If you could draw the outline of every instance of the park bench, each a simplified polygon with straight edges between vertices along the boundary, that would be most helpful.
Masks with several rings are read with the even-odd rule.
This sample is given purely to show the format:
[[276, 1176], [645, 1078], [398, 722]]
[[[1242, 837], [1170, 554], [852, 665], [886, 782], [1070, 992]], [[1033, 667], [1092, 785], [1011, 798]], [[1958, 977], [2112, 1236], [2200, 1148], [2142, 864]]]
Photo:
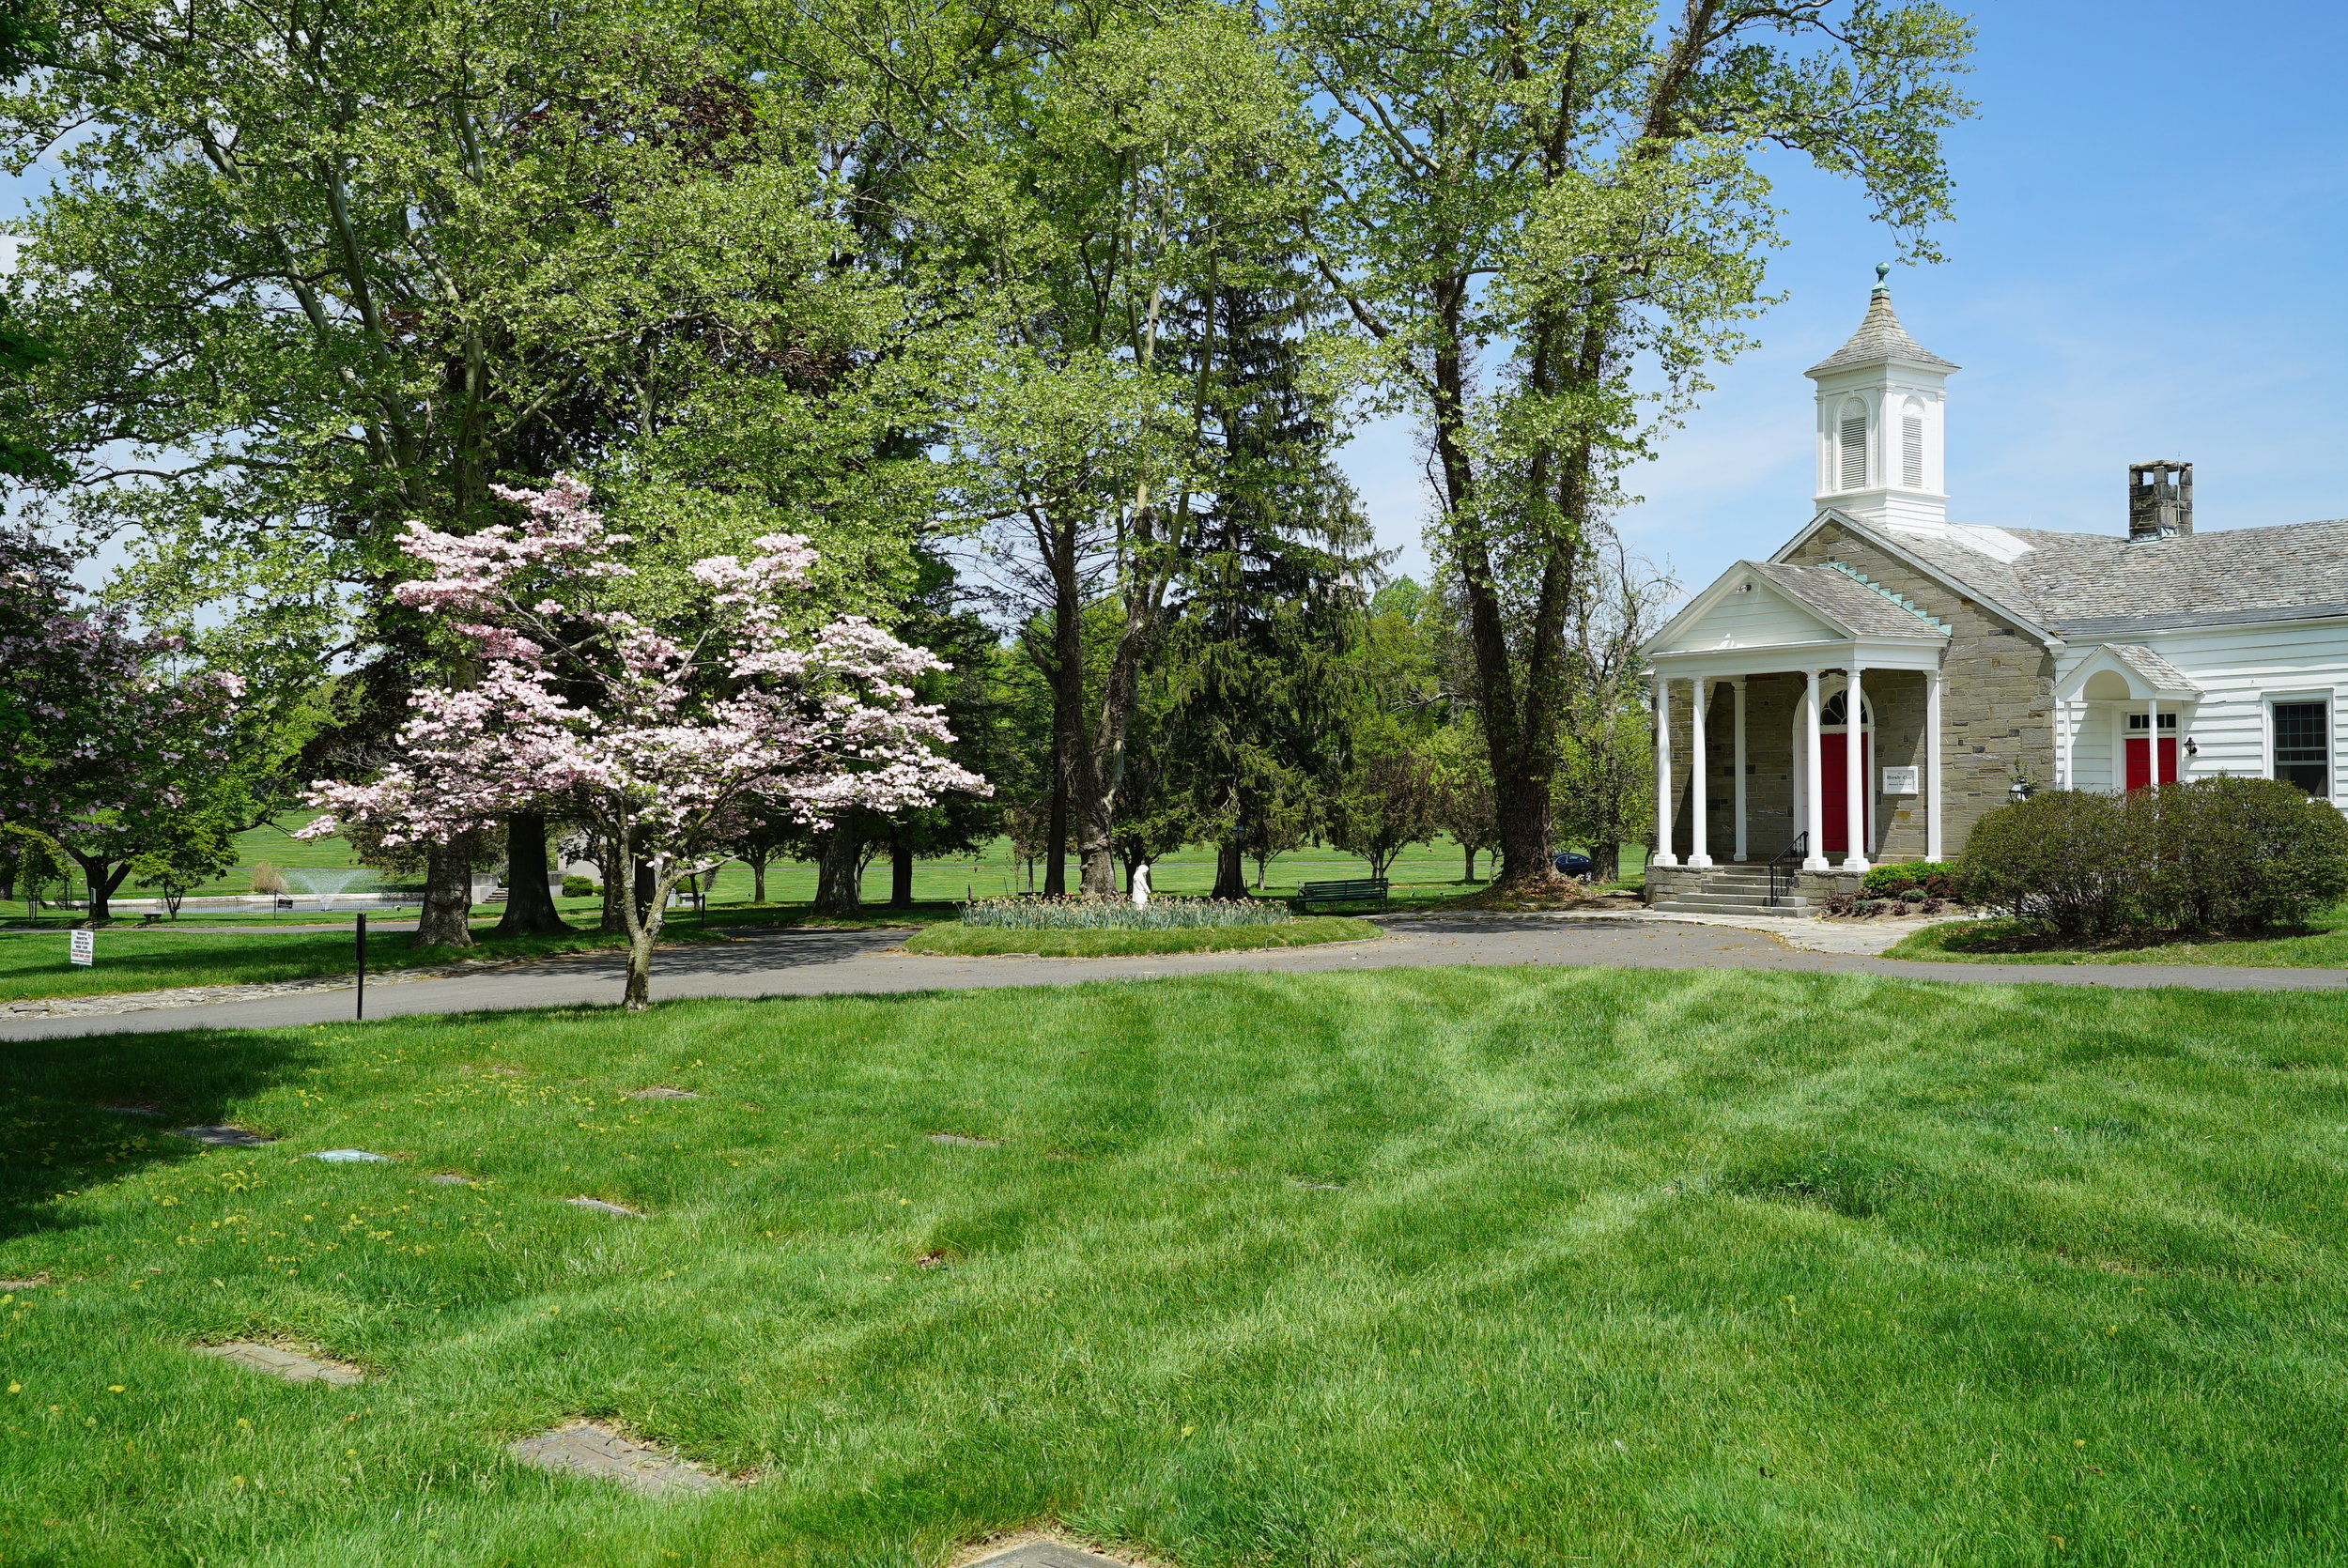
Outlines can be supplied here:
[[1318, 908], [1345, 904], [1373, 903], [1383, 910], [1388, 905], [1389, 881], [1385, 877], [1355, 880], [1305, 883], [1301, 884], [1293, 902], [1298, 912], [1307, 914]]

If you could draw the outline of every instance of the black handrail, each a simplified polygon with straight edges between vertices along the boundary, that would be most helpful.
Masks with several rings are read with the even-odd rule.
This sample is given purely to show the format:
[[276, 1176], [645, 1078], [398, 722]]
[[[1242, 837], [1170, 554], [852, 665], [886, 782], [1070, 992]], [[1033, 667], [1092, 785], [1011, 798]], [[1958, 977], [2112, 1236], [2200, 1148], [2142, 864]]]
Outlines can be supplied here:
[[1772, 907], [1784, 906], [1798, 884], [1798, 872], [1801, 861], [1806, 857], [1807, 831], [1797, 835], [1790, 844], [1769, 863], [1769, 904]]

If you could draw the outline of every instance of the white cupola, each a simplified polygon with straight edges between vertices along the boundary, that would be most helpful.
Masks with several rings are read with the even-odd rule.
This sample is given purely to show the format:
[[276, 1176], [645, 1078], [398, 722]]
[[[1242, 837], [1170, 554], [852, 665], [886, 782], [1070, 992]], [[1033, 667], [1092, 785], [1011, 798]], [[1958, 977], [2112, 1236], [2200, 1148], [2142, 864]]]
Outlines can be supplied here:
[[1906, 331], [1892, 310], [1887, 265], [1877, 267], [1877, 279], [1865, 318], [1851, 338], [1837, 351], [1804, 373], [1816, 383], [1818, 474], [1815, 501], [1889, 530], [1939, 537], [1949, 532], [1944, 478], [1943, 417], [1946, 377], [1960, 367], [1922, 348]]

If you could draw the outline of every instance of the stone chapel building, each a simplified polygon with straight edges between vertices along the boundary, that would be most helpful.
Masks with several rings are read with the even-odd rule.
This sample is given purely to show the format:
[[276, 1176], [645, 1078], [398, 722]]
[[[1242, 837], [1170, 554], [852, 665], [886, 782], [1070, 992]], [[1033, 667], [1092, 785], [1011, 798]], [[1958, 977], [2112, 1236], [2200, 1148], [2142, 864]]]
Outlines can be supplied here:
[[1944, 393], [1954, 365], [1920, 346], [1899, 324], [1881, 270], [1864, 322], [1844, 346], [1805, 373], [1816, 385], [1817, 489], [1813, 521], [1767, 560], [1737, 561], [1645, 645], [1656, 683], [1658, 818], [1646, 897], [1667, 907], [1802, 906], [1880, 863], [1954, 857], [1984, 813], [2033, 788], [2114, 790], [2218, 774], [2276, 777], [2337, 801], [2348, 671], [2348, 520], [2195, 533], [2189, 463], [2133, 464], [2109, 531], [2075, 533], [1950, 521], [1943, 480]]

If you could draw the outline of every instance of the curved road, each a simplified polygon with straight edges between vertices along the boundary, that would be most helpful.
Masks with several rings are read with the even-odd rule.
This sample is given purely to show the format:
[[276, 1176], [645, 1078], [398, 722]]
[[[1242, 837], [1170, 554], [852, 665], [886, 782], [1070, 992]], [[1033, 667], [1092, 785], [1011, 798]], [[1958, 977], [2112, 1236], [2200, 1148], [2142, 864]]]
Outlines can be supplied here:
[[[1301, 948], [1115, 959], [948, 958], [894, 952], [904, 930], [794, 930], [745, 932], [728, 945], [670, 948], [656, 955], [655, 998], [773, 996], [1050, 984], [1253, 970], [1307, 973], [1389, 967], [1464, 964], [1726, 968], [1881, 976], [1959, 983], [2037, 983], [2136, 989], [2170, 986], [2215, 990], [2334, 991], [2348, 989], [2348, 972], [2334, 969], [2132, 965], [2053, 966], [1922, 963], [1792, 948], [1764, 930], [1638, 918], [1489, 919], [1408, 915], [1387, 919], [1381, 939]], [[491, 1009], [612, 1005], [620, 999], [624, 967], [617, 954], [599, 953], [529, 966], [369, 988], [370, 1019]], [[24, 1018], [0, 1022], [0, 1041], [214, 1027], [238, 1028], [339, 1022], [351, 1018], [351, 992], [337, 990], [141, 1012]]]

